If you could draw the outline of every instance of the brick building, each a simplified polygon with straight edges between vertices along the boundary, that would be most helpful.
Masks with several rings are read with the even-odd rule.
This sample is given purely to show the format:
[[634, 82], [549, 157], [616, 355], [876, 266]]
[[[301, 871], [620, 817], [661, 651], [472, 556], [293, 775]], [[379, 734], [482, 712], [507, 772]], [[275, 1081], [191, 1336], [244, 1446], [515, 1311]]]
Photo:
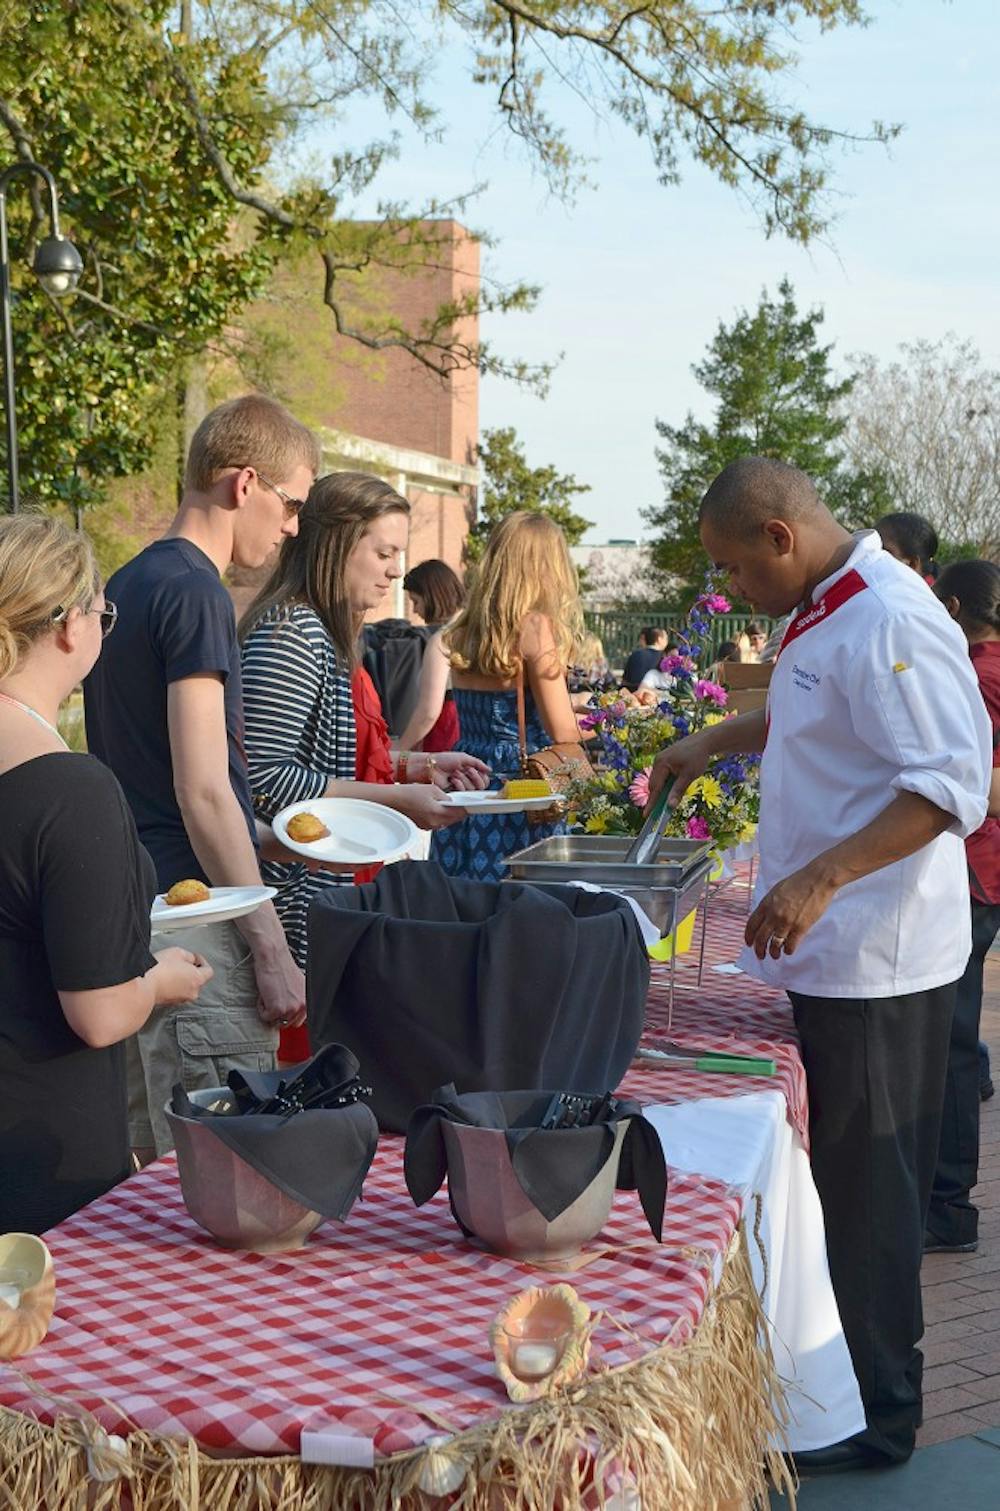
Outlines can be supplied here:
[[[211, 405], [255, 386], [276, 396], [318, 433], [323, 447], [324, 470], [363, 470], [380, 474], [409, 499], [412, 509], [407, 566], [437, 556], [461, 573], [465, 538], [475, 511], [479, 472], [475, 459], [478, 442], [478, 373], [469, 369], [441, 379], [401, 349], [372, 350], [337, 332], [333, 315], [322, 301], [322, 265], [313, 253], [277, 268], [266, 297], [249, 307], [229, 343], [242, 357], [215, 359], [188, 386], [183, 425], [189, 435]], [[411, 274], [378, 268], [349, 278], [342, 290], [348, 321], [379, 330], [394, 320], [410, 332], [418, 331], [444, 305], [455, 304], [479, 283], [479, 245], [459, 223], [449, 220], [427, 224], [437, 242], [425, 266]], [[164, 415], [154, 468], [144, 477], [122, 481], [114, 491], [127, 522], [127, 537], [113, 566], [162, 532], [176, 505], [176, 473], [184, 446], [178, 416]], [[252, 593], [257, 577], [233, 573], [232, 589], [239, 610]], [[476, 318], [463, 318], [457, 325], [458, 340], [474, 346], [478, 335]], [[382, 614], [403, 617], [405, 600], [401, 588]]]
[[[478, 373], [470, 369], [439, 377], [398, 347], [373, 350], [337, 333], [332, 313], [323, 304], [314, 258], [278, 272], [268, 298], [246, 312], [246, 335], [267, 353], [270, 369], [263, 383], [318, 432], [323, 448], [324, 470], [365, 470], [381, 475], [409, 499], [412, 509], [407, 567], [437, 556], [461, 574], [464, 542], [475, 510], [479, 473], [475, 460], [478, 437]], [[411, 274], [378, 268], [354, 279], [345, 292], [348, 319], [375, 327], [395, 319], [410, 332], [419, 331], [443, 305], [456, 303], [479, 283], [479, 245], [458, 222], [433, 222], [436, 244], [431, 265]], [[457, 338], [471, 345], [477, 341], [477, 320], [465, 318], [458, 322]], [[394, 604], [381, 611], [383, 615], [404, 616], [404, 596], [399, 586]], [[249, 584], [245, 579], [234, 585], [238, 602], [246, 596]]]

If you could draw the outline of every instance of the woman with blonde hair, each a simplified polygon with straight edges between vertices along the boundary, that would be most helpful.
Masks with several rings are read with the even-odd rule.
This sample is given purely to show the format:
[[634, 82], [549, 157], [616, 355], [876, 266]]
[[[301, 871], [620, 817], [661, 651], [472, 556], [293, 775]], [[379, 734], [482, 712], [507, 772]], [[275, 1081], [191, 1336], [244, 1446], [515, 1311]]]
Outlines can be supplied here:
[[89, 542], [52, 518], [22, 515], [0, 520], [0, 931], [0, 1228], [40, 1233], [115, 1185], [130, 1172], [124, 1040], [139, 1029], [156, 1007], [193, 1000], [213, 973], [200, 958], [179, 948], [150, 953], [150, 909], [157, 881], [118, 781], [94, 756], [71, 753], [57, 730], [58, 707], [90, 670], [116, 620], [115, 606], [105, 601]]
[[[466, 605], [442, 638], [451, 663], [455, 699], [465, 751], [482, 759], [494, 772], [493, 787], [501, 787], [504, 776], [519, 773], [520, 760], [517, 703], [517, 680], [523, 680], [528, 754], [554, 743], [579, 741], [580, 736], [568, 690], [566, 671], [584, 630], [578, 583], [562, 530], [544, 515], [519, 511], [507, 516], [494, 528], [472, 583]], [[431, 854], [449, 874], [480, 880], [499, 880], [505, 873], [505, 857], [533, 841], [562, 830], [562, 824], [529, 827], [525, 814], [471, 815], [464, 823], [434, 836]]]

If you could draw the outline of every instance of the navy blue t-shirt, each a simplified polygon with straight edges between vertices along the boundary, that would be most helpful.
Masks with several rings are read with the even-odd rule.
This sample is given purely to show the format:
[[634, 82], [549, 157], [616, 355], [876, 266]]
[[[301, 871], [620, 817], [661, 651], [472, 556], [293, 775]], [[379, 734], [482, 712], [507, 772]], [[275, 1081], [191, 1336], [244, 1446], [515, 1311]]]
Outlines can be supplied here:
[[155, 862], [160, 892], [186, 877], [208, 881], [190, 845], [175, 795], [167, 719], [167, 685], [197, 674], [216, 673], [223, 679], [230, 779], [255, 844], [256, 834], [244, 747], [240, 657], [233, 604], [214, 564], [198, 547], [184, 539], [165, 539], [153, 543], [108, 580], [105, 596], [119, 607], [118, 621], [84, 687], [88, 749], [112, 769], [126, 794], [140, 837]]
[[666, 653], [665, 649], [637, 647], [629, 655], [622, 675], [622, 686], [630, 691], [635, 692], [646, 673], [658, 668]]

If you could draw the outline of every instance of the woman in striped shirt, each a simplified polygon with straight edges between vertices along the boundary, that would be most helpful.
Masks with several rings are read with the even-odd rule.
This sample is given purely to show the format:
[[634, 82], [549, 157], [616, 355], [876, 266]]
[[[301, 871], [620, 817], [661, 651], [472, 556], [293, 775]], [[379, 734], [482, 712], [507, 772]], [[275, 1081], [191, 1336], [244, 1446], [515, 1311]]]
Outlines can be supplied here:
[[[479, 790], [487, 785], [489, 774], [483, 763], [458, 752], [430, 755], [392, 751], [375, 689], [359, 660], [359, 637], [365, 613], [379, 607], [401, 570], [400, 558], [407, 544], [409, 504], [383, 480], [363, 474], [340, 473], [318, 479], [300, 513], [298, 536], [285, 539], [272, 573], [242, 618], [243, 690], [250, 783], [258, 813], [266, 820], [292, 802], [332, 796], [363, 798], [399, 809], [421, 828], [432, 830], [464, 819], [464, 811], [442, 801], [442, 790]], [[276, 906], [295, 958], [305, 965], [307, 908], [319, 888], [367, 878], [371, 872], [348, 875], [309, 871], [304, 864], [267, 862], [261, 868], [265, 880], [279, 889]]]

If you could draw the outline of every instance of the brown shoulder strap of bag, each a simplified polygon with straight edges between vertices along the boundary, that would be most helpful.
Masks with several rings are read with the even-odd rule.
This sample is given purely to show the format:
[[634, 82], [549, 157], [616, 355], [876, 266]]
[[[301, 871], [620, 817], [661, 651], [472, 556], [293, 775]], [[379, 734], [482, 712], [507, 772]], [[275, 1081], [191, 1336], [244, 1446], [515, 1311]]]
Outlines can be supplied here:
[[521, 774], [527, 776], [527, 763], [528, 759], [524, 684], [523, 663], [518, 663], [516, 687], [518, 735]]

